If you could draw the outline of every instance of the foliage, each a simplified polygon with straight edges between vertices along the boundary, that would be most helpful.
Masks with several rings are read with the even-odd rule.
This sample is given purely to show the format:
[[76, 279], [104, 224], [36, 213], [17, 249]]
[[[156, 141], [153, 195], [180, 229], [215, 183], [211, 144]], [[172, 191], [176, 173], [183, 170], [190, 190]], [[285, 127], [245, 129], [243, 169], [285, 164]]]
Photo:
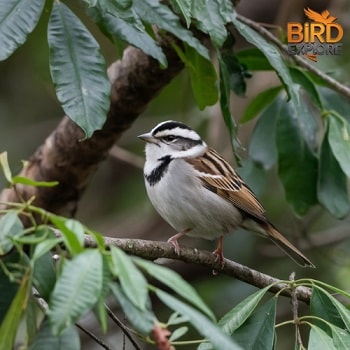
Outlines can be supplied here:
[[[172, 270], [140, 258], [126, 255], [121, 249], [115, 246], [106, 247], [102, 235], [87, 228], [77, 221], [50, 213], [28, 203], [8, 203], [9, 209], [4, 210], [0, 222], [0, 287], [4, 292], [0, 304], [1, 315], [0, 336], [2, 340], [0, 350], [13, 348], [20, 323], [26, 324], [23, 347], [35, 350], [51, 346], [55, 349], [80, 349], [80, 341], [74, 325], [87, 311], [93, 311], [98, 319], [102, 330], [107, 331], [105, 300], [112, 295], [121, 307], [134, 330], [145, 342], [155, 342], [148, 335], [158, 327], [171, 330], [169, 341], [172, 345], [188, 343], [179, 339], [193, 326], [204, 339], [190, 340], [190, 344], [198, 344], [198, 349], [272, 349], [276, 341], [276, 329], [291, 323], [297, 328], [307, 326], [311, 329], [308, 349], [318, 349], [325, 340], [330, 348], [345, 350], [350, 343], [350, 311], [327, 291], [337, 292], [350, 301], [350, 294], [322, 282], [310, 279], [291, 281], [277, 281], [285, 284], [285, 289], [293, 290], [300, 286], [311, 286], [313, 290], [309, 314], [276, 325], [276, 311], [279, 294], [266, 298], [270, 285], [249, 296], [229, 311], [217, 322], [215, 316], [192, 287]], [[174, 312], [165, 323], [157, 319], [151, 300], [152, 294]], [[6, 153], [1, 153], [0, 158], [4, 175], [12, 186], [17, 186], [8, 166]], [[84, 235], [93, 235], [97, 245], [96, 249], [84, 247]], [[25, 228], [19, 217], [24, 215], [32, 224]], [[52, 262], [51, 251], [56, 251], [59, 255], [58, 261]], [[159, 281], [162, 287], [153, 285], [148, 279]], [[35, 183], [36, 186], [56, 185], [49, 183]], [[44, 223], [37, 223], [37, 216]], [[41, 314], [39, 323], [37, 314]]]
[[[111, 295], [117, 300], [133, 328], [145, 341], [152, 342], [148, 335], [157, 327], [173, 329], [170, 339], [173, 344], [182, 344], [179, 340], [191, 326], [205, 338], [194, 342], [202, 349], [270, 348], [276, 343], [276, 329], [287, 324], [310, 328], [308, 348], [348, 349], [349, 345], [350, 318], [348, 309], [328, 291], [339, 293], [348, 300], [349, 294], [321, 282], [308, 279], [283, 282], [292, 290], [299, 286], [311, 286], [313, 290], [309, 314], [278, 325], [275, 319], [278, 296], [266, 297], [267, 288], [260, 290], [235, 306], [216, 323], [213, 313], [203, 302], [194, 289], [173, 271], [135, 257], [129, 257], [117, 247], [106, 248], [101, 234], [91, 231], [78, 221], [58, 216], [31, 205], [30, 201], [11, 205], [0, 218], [1, 314], [0, 349], [12, 349], [20, 323], [24, 322], [27, 348], [79, 349], [80, 343], [74, 324], [89, 310], [95, 312], [103, 331], [107, 328], [105, 301]], [[349, 103], [317, 76], [291, 62], [271, 43], [260, 34], [238, 19], [231, 0], [173, 0], [166, 2], [155, 0], [83, 0], [88, 16], [119, 49], [126, 43], [139, 48], [166, 69], [168, 62], [162, 47], [162, 41], [170, 42], [189, 72], [193, 94], [200, 109], [219, 103], [235, 151], [239, 150], [238, 126], [230, 108], [231, 95], [246, 96], [246, 80], [256, 71], [274, 71], [281, 82], [261, 92], [252, 99], [243, 116], [241, 124], [257, 118], [249, 148], [249, 156], [257, 165], [266, 170], [276, 167], [288, 201], [296, 214], [303, 217], [313, 206], [320, 205], [336, 218], [342, 218], [349, 213], [348, 179], [350, 171]], [[45, 13], [49, 13], [48, 27], [49, 65], [57, 96], [65, 112], [89, 137], [104, 124], [110, 103], [110, 87], [104, 58], [98, 43], [82, 20], [66, 5], [58, 0], [0, 0], [0, 60], [5, 60], [23, 44]], [[0, 163], [9, 186], [56, 186], [54, 182], [36, 181], [11, 174], [6, 155], [1, 153]], [[174, 311], [167, 322], [158, 321], [150, 297], [156, 298]], [[251, 48], [234, 52], [235, 37], [228, 29], [232, 26], [251, 44]], [[87, 233], [95, 238], [98, 249], [85, 249], [84, 238]], [[192, 28], [199, 36], [209, 37], [212, 45], [211, 53], [193, 33]], [[51, 259], [51, 250], [59, 254], [59, 260], [54, 264]], [[32, 224], [25, 228], [19, 218], [25, 216]], [[40, 297], [48, 309], [41, 309], [37, 301]], [[150, 282], [155, 278], [163, 287], [157, 287]], [[37, 223], [36, 217], [40, 217], [44, 223]]]

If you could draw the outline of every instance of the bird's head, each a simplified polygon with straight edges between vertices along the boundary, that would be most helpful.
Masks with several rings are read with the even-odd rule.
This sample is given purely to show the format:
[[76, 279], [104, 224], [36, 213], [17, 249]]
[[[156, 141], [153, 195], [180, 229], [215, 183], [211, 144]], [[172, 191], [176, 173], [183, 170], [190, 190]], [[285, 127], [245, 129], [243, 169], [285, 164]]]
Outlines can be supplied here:
[[170, 157], [171, 159], [182, 158], [193, 158], [202, 155], [208, 148], [206, 144], [195, 131], [183, 123], [175, 121], [166, 121], [156, 125], [150, 132], [137, 136], [142, 140], [146, 142], [146, 161], [157, 161], [165, 157]]

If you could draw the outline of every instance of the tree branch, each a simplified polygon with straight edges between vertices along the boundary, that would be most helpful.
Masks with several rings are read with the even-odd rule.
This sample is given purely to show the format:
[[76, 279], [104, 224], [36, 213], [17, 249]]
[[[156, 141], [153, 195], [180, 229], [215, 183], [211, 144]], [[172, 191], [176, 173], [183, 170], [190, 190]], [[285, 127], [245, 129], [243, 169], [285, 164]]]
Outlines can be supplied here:
[[67, 117], [64, 117], [58, 126], [30, 158], [28, 164], [19, 175], [39, 181], [58, 181], [59, 185], [51, 188], [24, 186], [20, 185], [16, 186], [17, 193], [12, 189], [4, 189], [0, 195], [0, 202], [19, 202], [18, 193], [25, 201], [35, 196], [35, 205], [52, 212], [67, 216], [74, 215], [79, 200], [91, 176], [95, 171], [100, 162], [106, 158], [108, 151], [125, 130], [129, 128], [134, 121], [147, 105], [183, 68], [183, 64], [173, 49], [171, 43], [166, 37], [159, 38], [159, 43], [168, 60], [168, 69], [161, 68], [157, 61], [135, 48], [129, 47], [125, 50], [122, 59], [112, 64], [108, 70], [108, 75], [112, 85], [110, 110], [102, 130], [96, 131], [91, 138], [81, 141], [84, 135], [81, 129]]
[[[228, 276], [234, 277], [242, 281], [259, 288], [263, 288], [273, 283], [278, 283], [270, 288], [271, 292], [280, 294], [288, 297], [292, 297], [292, 292], [288, 287], [288, 285], [273, 277], [250, 268], [225, 258], [223, 268], [215, 255], [209, 252], [181, 246], [180, 254], [175, 253], [173, 245], [167, 242], [162, 242], [137, 239], [127, 239], [104, 237], [104, 241], [107, 247], [112, 246], [116, 246], [120, 248], [128, 254], [135, 255], [146, 259], [153, 260], [160, 258], [166, 258], [178, 260], [188, 263], [200, 265], [219, 272]], [[306, 287], [297, 287], [294, 292], [297, 299], [306, 303], [310, 303], [311, 293], [311, 289]], [[84, 241], [86, 247], [98, 247], [93, 236], [85, 235]], [[56, 235], [60, 238], [60, 233], [56, 229]]]
[[237, 19], [243, 23], [247, 25], [256, 31], [269, 41], [273, 43], [282, 51], [290, 57], [297, 63], [302, 67], [308, 70], [326, 82], [329, 86], [334, 88], [338, 92], [343, 95], [350, 100], [350, 88], [334, 79], [329, 75], [321, 71], [312, 65], [303, 58], [297, 55], [289, 55], [287, 46], [282, 43], [278, 38], [258, 23], [251, 20], [241, 15], [237, 14]]

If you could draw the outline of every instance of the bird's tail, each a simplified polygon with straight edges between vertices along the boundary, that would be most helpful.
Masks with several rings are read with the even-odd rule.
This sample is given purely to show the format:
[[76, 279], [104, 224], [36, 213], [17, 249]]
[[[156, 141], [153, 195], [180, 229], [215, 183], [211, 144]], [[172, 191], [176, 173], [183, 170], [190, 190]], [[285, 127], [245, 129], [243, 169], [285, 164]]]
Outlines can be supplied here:
[[274, 225], [268, 223], [267, 225], [266, 223], [266, 229], [265, 233], [266, 233], [268, 238], [270, 239], [280, 248], [293, 260], [298, 264], [304, 267], [310, 267], [315, 268], [315, 265], [302, 253], [291, 243], [276, 229], [272, 226]]

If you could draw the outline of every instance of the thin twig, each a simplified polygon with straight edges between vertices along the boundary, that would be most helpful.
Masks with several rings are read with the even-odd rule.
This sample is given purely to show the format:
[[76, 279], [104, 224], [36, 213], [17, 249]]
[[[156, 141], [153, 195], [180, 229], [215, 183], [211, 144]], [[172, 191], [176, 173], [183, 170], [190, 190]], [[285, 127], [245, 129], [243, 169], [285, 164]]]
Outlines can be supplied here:
[[141, 350], [140, 346], [138, 345], [131, 335], [129, 331], [125, 325], [121, 322], [112, 310], [105, 304], [105, 306], [107, 313], [112, 320], [112, 321], [116, 323], [118, 327], [119, 327], [135, 348], [137, 350]]
[[[294, 322], [295, 326], [296, 336], [296, 340], [299, 346], [299, 349], [304, 349], [304, 348], [300, 332], [298, 317], [298, 300], [296, 294], [296, 289], [292, 287], [291, 296], [291, 301], [293, 317]], [[291, 282], [295, 281], [295, 272], [291, 272], [289, 279]]]
[[86, 328], [81, 325], [80, 324], [76, 322], [75, 325], [78, 328], [93, 340], [103, 348], [107, 350], [112, 350], [112, 348], [110, 347], [94, 334]]
[[[297, 55], [289, 55], [294, 61], [304, 68], [310, 71], [323, 80], [337, 91], [349, 99], [350, 99], [350, 89], [347, 85], [342, 84], [330, 76], [325, 73], [321, 71], [301, 57]], [[255, 30], [265, 38], [269, 41], [274, 43], [277, 47], [285, 53], [288, 54], [288, 50], [287, 46], [282, 43], [278, 38], [269, 31], [259, 24], [241, 15], [237, 14], [237, 19], [250, 27]]]

